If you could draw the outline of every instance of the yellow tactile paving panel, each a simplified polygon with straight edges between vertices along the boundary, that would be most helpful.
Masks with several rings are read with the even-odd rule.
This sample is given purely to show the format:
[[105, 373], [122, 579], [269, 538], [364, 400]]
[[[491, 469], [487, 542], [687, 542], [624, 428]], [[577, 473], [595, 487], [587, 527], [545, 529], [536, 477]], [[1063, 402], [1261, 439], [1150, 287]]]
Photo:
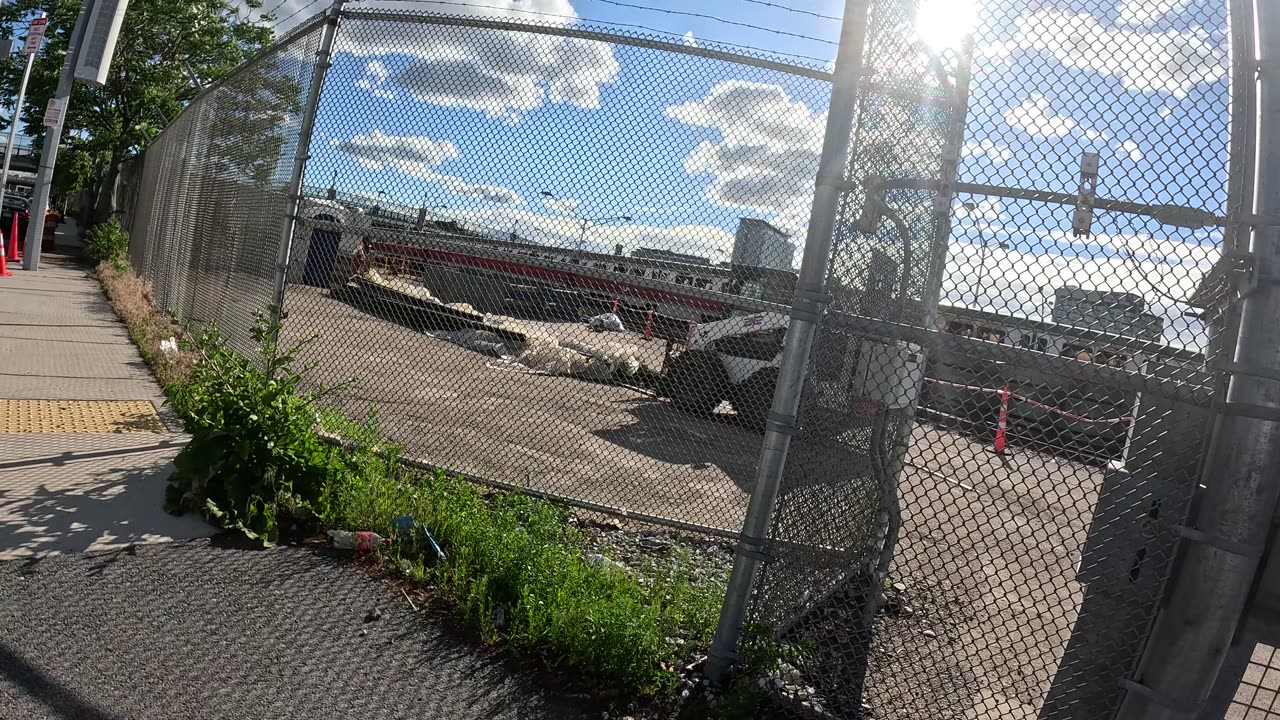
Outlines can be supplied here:
[[135, 432], [162, 433], [168, 432], [151, 401], [20, 400], [12, 399], [0, 399], [0, 433], [130, 433]]

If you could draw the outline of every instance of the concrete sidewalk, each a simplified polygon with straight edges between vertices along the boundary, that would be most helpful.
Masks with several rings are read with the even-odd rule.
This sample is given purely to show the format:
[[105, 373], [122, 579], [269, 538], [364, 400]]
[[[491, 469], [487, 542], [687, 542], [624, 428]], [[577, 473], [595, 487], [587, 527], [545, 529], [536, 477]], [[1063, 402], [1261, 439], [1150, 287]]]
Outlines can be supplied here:
[[163, 511], [163, 492], [171, 461], [186, 440], [177, 424], [162, 408], [163, 395], [105, 299], [98, 284], [83, 267], [62, 256], [45, 256], [40, 271], [26, 272], [11, 266], [12, 277], [0, 277], [0, 560], [67, 552], [108, 549], [135, 544], [212, 535], [213, 529], [197, 517], [172, 517]]

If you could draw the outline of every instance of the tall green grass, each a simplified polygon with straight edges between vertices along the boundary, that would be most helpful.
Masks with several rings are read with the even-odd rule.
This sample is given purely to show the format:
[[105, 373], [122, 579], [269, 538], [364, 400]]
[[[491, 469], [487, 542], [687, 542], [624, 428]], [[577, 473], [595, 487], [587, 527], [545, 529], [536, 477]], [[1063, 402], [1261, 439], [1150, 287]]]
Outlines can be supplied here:
[[[502, 640], [518, 651], [546, 656], [551, 663], [567, 663], [601, 683], [622, 683], [649, 694], [672, 691], [678, 679], [678, 665], [711, 639], [724, 587], [716, 583], [696, 584], [690, 581], [691, 555], [685, 550], [635, 569], [588, 560], [582, 535], [569, 523], [565, 510], [548, 502], [518, 494], [484, 492], [463, 479], [384, 465], [381, 472], [346, 474], [327, 489], [325, 524], [338, 527], [371, 529], [394, 537], [396, 517], [408, 514], [427, 525], [448, 556], [448, 563], [417, 567], [456, 602], [461, 614], [477, 626], [488, 642]], [[352, 457], [383, 464], [399, 450], [376, 439], [377, 432], [345, 426], [343, 436], [358, 445]], [[330, 416], [326, 426], [343, 425]]]

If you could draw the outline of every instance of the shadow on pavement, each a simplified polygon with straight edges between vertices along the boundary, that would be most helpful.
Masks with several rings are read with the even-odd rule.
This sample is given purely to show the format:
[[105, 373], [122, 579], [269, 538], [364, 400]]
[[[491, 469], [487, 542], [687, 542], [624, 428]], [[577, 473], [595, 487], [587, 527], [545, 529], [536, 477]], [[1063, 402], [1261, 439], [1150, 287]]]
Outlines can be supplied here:
[[19, 687], [30, 697], [36, 698], [50, 710], [56, 717], [68, 720], [114, 720], [121, 717], [107, 712], [92, 704], [75, 692], [48, 675], [0, 640], [0, 674], [10, 683]]
[[177, 538], [201, 537], [212, 534], [214, 529], [195, 516], [175, 517], [163, 511], [165, 484], [173, 466], [168, 462], [157, 462], [154, 456], [137, 455], [130, 463], [129, 448], [115, 453], [103, 452], [96, 459], [64, 464], [35, 464], [48, 458], [34, 458], [31, 465], [9, 462], [0, 467], [0, 561], [55, 552], [79, 552], [125, 546], [140, 542], [160, 542]]

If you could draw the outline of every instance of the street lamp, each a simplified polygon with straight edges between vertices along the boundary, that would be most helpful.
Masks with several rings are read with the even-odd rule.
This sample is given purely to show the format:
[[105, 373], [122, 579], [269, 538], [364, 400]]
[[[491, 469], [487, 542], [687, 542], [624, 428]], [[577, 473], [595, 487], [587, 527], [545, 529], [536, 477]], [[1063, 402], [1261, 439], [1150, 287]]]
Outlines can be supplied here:
[[[985, 266], [987, 249], [991, 244], [990, 239], [985, 237], [981, 225], [973, 225], [977, 231], [980, 246], [978, 276], [974, 294], [974, 300], [979, 310], [983, 309], [981, 299], [982, 288], [985, 280], [986, 270]], [[969, 212], [977, 210], [977, 203], [967, 200], [960, 205]], [[1001, 241], [994, 244], [1003, 250], [1010, 250], [1010, 244]]]
[[[577, 220], [580, 224], [580, 230], [578, 244], [579, 252], [584, 249], [587, 231], [590, 224], [604, 224], [621, 221], [630, 222], [634, 219], [629, 215], [604, 216], [596, 217], [584, 217], [571, 210], [566, 213], [562, 205], [560, 211]], [[556, 200], [560, 200], [554, 193], [545, 190], [540, 192], [541, 196]]]

